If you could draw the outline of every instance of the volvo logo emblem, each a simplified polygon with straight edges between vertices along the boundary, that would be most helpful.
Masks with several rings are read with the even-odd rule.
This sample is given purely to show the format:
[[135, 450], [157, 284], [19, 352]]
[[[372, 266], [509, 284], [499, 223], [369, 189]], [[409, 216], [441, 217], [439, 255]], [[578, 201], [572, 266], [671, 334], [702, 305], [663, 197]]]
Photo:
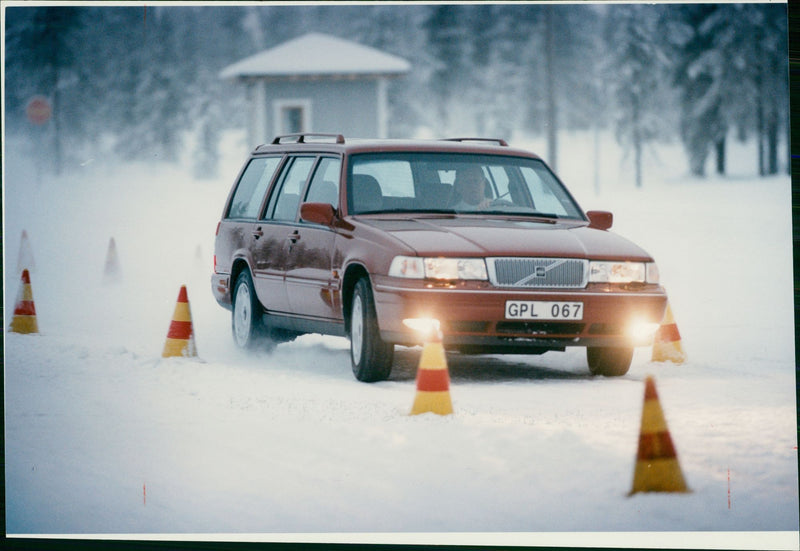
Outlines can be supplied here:
[[567, 259], [555, 259], [545, 266], [539, 265], [534, 267], [531, 273], [525, 277], [515, 282], [512, 286], [523, 286], [529, 284], [532, 280], [547, 277], [547, 273], [567, 262]]

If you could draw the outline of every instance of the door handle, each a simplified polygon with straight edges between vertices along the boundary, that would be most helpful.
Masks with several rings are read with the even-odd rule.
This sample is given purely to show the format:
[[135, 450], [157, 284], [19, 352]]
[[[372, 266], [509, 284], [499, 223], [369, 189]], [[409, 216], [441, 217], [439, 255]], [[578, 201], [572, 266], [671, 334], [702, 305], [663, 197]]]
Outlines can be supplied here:
[[261, 228], [262, 227], [257, 227], [256, 229], [252, 231], [252, 235], [253, 235], [255, 239], [258, 239], [264, 235], [264, 233]]
[[291, 241], [292, 244], [296, 243], [300, 238], [300, 234], [299, 231], [296, 231], [287, 237], [287, 240]]

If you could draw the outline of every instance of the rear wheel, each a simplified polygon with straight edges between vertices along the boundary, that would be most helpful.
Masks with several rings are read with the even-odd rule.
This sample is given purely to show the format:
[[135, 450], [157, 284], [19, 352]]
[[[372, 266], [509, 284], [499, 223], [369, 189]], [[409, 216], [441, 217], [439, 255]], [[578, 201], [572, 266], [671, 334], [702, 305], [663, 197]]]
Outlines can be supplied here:
[[262, 308], [256, 296], [251, 276], [248, 271], [244, 270], [239, 275], [235, 283], [232, 300], [232, 333], [235, 344], [241, 349], [253, 349], [257, 347], [263, 334], [261, 323]]
[[362, 278], [356, 283], [351, 304], [350, 325], [351, 359], [353, 373], [358, 380], [364, 382], [374, 382], [387, 379], [391, 372], [393, 357], [394, 345], [383, 341], [380, 336], [372, 292], [367, 278]]
[[625, 375], [628, 371], [632, 362], [633, 352], [633, 348], [615, 348], [587, 347], [587, 359], [590, 372], [594, 375], [601, 375], [609, 377]]

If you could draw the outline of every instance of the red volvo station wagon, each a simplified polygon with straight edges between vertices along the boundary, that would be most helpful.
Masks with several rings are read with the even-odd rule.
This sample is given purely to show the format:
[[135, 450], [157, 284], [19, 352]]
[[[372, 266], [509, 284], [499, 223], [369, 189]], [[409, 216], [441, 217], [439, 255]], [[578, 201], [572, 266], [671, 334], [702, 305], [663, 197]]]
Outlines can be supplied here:
[[268, 346], [309, 332], [345, 336], [350, 340], [352, 368], [357, 380], [372, 382], [389, 378], [395, 345], [418, 346], [426, 337], [414, 327], [434, 319], [446, 349], [469, 353], [515, 353], [536, 354], [578, 346], [586, 348], [589, 372], [614, 377], [628, 373], [635, 346], [651, 344], [668, 302], [652, 257], [633, 243], [609, 231], [613, 214], [603, 211], [583, 212], [566, 188], [537, 154], [509, 147], [503, 140], [464, 138], [445, 140], [347, 140], [339, 134], [297, 134], [279, 137], [254, 149], [235, 181], [217, 227], [212, 291], [218, 303], [231, 310], [233, 339], [239, 347]]

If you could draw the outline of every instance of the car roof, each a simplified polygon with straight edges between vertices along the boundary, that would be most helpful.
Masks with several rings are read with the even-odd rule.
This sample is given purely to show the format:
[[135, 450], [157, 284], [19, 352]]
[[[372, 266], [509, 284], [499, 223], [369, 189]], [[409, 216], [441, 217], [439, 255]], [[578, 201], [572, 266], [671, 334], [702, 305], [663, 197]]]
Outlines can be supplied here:
[[302, 152], [332, 152], [348, 154], [376, 152], [439, 152], [518, 156], [540, 159], [540, 157], [531, 151], [510, 147], [504, 140], [487, 138], [412, 139], [360, 139], [346, 138], [340, 134], [303, 133], [278, 136], [269, 144], [258, 145], [251, 154], [258, 155], [273, 153]]

